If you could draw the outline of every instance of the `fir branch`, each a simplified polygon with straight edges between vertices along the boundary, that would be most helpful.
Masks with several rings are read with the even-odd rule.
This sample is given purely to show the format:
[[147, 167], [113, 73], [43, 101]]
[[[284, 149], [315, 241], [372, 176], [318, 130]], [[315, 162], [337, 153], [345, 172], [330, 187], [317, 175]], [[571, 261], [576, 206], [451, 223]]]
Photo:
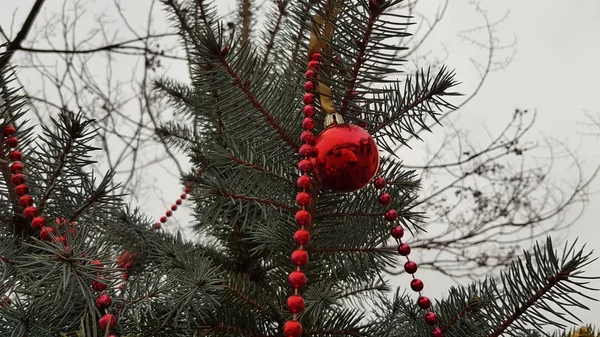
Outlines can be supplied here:
[[273, 28], [270, 32], [270, 36], [268, 41], [265, 47], [265, 51], [264, 55], [263, 60], [260, 64], [266, 64], [268, 61], [269, 55], [274, 47], [275, 39], [281, 29], [281, 25], [284, 17], [286, 13], [286, 8], [289, 2], [286, 0], [276, 0], [277, 7], [279, 12]]
[[394, 248], [391, 247], [387, 248], [386, 247], [380, 248], [312, 248], [310, 247], [306, 249], [312, 253], [331, 253], [346, 252], [373, 253], [381, 252], [386, 253], [394, 252]]
[[231, 193], [218, 191], [216, 192], [222, 196], [227, 197], [234, 199], [251, 201], [256, 202], [260, 204], [263, 204], [273, 206], [290, 211], [290, 212], [298, 210], [296, 209], [298, 208], [294, 207], [293, 207], [270, 200], [247, 196], [234, 193]]
[[252, 8], [250, 0], [242, 0], [241, 11], [242, 26], [241, 41], [242, 44], [247, 44], [249, 41], [251, 29], [252, 13], [251, 8]]
[[[385, 214], [385, 212], [370, 213], [352, 212], [350, 213], [338, 213], [322, 214], [318, 214], [313, 217], [316, 219], [320, 219], [318, 220], [325, 219], [338, 218], [359, 217], [367, 217], [372, 218], [383, 217]], [[399, 215], [400, 217], [400, 212]]]
[[358, 330], [352, 330], [346, 329], [348, 330], [308, 330], [307, 333], [312, 336], [321, 336], [319, 335], [328, 336], [334, 335], [345, 336], [369, 336], [369, 334], [362, 332]]
[[249, 162], [242, 159], [234, 156], [235, 155], [229, 155], [228, 158], [235, 162], [244, 166], [250, 167], [257, 171], [266, 173], [274, 176], [280, 179], [292, 184], [296, 184], [296, 182], [290, 179], [276, 173], [271, 170], [268, 169]]
[[253, 307], [263, 314], [263, 315], [275, 318], [279, 320], [282, 317], [276, 317], [273, 313], [269, 312], [270, 311], [265, 308], [264, 308], [258, 303], [247, 296], [228, 285], [227, 284], [223, 284], [223, 288], [231, 293], [231, 294], [240, 299], [252, 307]]
[[72, 148], [74, 140], [72, 134], [69, 134], [69, 138], [67, 139], [67, 143], [58, 159], [57, 164], [48, 181], [46, 189], [39, 202], [38, 210], [41, 215], [52, 190], [55, 186], [56, 181], [60, 174], [62, 169], [65, 164], [65, 160]]

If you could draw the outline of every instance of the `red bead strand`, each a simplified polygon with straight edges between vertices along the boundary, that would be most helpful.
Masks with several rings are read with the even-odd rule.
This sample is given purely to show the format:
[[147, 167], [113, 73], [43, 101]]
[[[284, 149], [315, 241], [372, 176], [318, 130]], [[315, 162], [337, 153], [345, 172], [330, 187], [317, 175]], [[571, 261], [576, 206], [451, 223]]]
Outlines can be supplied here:
[[[398, 214], [396, 210], [390, 208], [392, 198], [389, 193], [382, 192], [378, 197], [379, 203], [387, 208], [383, 218], [393, 224], [391, 231], [391, 235], [396, 241], [398, 245], [397, 251], [399, 255], [406, 257], [406, 261], [404, 265], [404, 270], [413, 277], [409, 285], [413, 291], [418, 292], [419, 296], [417, 300], [417, 304], [421, 309], [425, 310], [424, 320], [426, 324], [432, 327], [431, 334], [432, 337], [444, 337], [444, 331], [440, 328], [436, 326], [438, 322], [438, 316], [434, 312], [430, 310], [431, 305], [431, 301], [421, 293], [424, 287], [423, 282], [415, 276], [418, 268], [416, 262], [410, 260], [409, 255], [411, 251], [410, 246], [402, 241], [405, 231], [397, 222]], [[376, 189], [382, 190], [388, 185], [384, 178], [378, 176], [373, 183]]]
[[191, 194], [191, 183], [189, 183], [185, 188], [179, 199], [178, 198], [172, 206], [165, 212], [165, 215], [160, 217], [158, 222], [157, 220], [153, 225], [152, 230], [152, 231], [156, 231], [160, 229], [161, 229], [162, 225], [163, 224], [167, 222], [169, 217], [172, 217], [174, 212], [178, 210], [178, 205], [182, 205], [182, 199], [186, 199], [189, 194], [190, 192]]

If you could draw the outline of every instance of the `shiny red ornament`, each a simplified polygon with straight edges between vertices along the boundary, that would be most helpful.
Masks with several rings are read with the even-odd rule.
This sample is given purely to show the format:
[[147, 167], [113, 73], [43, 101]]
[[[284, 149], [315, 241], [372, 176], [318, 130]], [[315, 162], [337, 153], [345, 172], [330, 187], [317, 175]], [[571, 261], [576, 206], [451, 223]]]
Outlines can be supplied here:
[[10, 147], [14, 148], [18, 146], [18, 139], [15, 137], [10, 137], [5, 140], [5, 144]]
[[391, 195], [387, 193], [384, 193], [380, 195], [378, 199], [379, 199], [380, 204], [384, 205], [388, 205], [391, 203], [392, 199]]
[[38, 215], [38, 211], [36, 207], [31, 206], [24, 208], [23, 215], [28, 219], [32, 219]]
[[165, 216], [161, 216], [160, 218], [160, 222], [162, 223], [166, 223], [167, 219], [167, 217]]
[[409, 245], [404, 243], [398, 247], [398, 253], [403, 256], [407, 256], [410, 254], [411, 250]]
[[307, 245], [310, 241], [310, 234], [307, 230], [303, 229], [300, 229], [295, 232], [294, 237], [295, 242], [299, 245]]
[[11, 182], [15, 185], [23, 184], [25, 181], [25, 176], [22, 174], [14, 174], [11, 178]]
[[404, 266], [404, 269], [407, 273], [412, 274], [416, 273], [417, 269], [417, 264], [413, 261], [407, 261]]
[[395, 239], [400, 239], [403, 237], [404, 233], [404, 229], [400, 226], [394, 226], [396, 227], [392, 228], [391, 233], [392, 237], [397, 238]]
[[314, 91], [316, 89], [316, 85], [314, 81], [306, 81], [304, 85], [304, 90], [307, 92]]
[[398, 216], [397, 212], [395, 210], [391, 209], [388, 209], [385, 214], [385, 218], [386, 220], [391, 222], [396, 220]]
[[420, 296], [417, 301], [418, 306], [422, 309], [426, 310], [430, 308], [431, 304], [431, 302], [428, 297], [422, 296]]
[[96, 298], [95, 303], [96, 307], [101, 310], [104, 309], [108, 308], [112, 304], [112, 300], [109, 295], [105, 294], [101, 294]]
[[107, 287], [108, 286], [104, 283], [105, 281], [103, 276], [99, 276], [99, 281], [96, 280], [92, 281], [92, 288], [97, 291], [102, 291], [106, 289]]
[[5, 126], [2, 131], [3, 136], [8, 137], [12, 135], [16, 132], [16, 129], [11, 125], [7, 125], [9, 126]]
[[292, 271], [289, 276], [289, 281], [290, 285], [294, 288], [301, 288], [305, 286], [307, 280], [305, 275], [303, 272], [299, 271]]
[[296, 197], [296, 201], [299, 206], [307, 206], [310, 204], [311, 200], [311, 198], [309, 194], [305, 192], [299, 192]]
[[300, 323], [299, 322], [290, 320], [285, 323], [283, 327], [283, 333], [284, 337], [301, 337], [302, 333], [302, 327]]
[[45, 218], [40, 216], [36, 216], [38, 217], [33, 218], [31, 224], [32, 228], [38, 230], [45, 226], [46, 222]]
[[182, 200], [181, 199], [177, 199], [176, 201], [176, 205], [181, 205], [182, 204]]
[[28, 186], [24, 184], [21, 184], [15, 187], [15, 192], [18, 196], [22, 196], [29, 193], [30, 190]]
[[310, 131], [303, 131], [301, 134], [300, 138], [302, 142], [307, 144], [311, 144], [313, 143], [315, 139], [314, 134]]
[[297, 295], [292, 295], [288, 297], [287, 302], [287, 307], [289, 311], [293, 313], [298, 313], [305, 309], [305, 304], [303, 299], [301, 296]]
[[300, 147], [299, 152], [300, 156], [304, 158], [312, 157], [315, 153], [315, 150], [313, 146], [308, 144], [304, 144]]
[[57, 233], [53, 227], [43, 227], [40, 232], [40, 238], [45, 241], [51, 241], [52, 238], [50, 234], [51, 233], [54, 235]]
[[10, 169], [12, 174], [16, 174], [22, 172], [24, 168], [23, 164], [19, 162], [16, 162], [10, 165]]
[[433, 312], [427, 312], [424, 318], [426, 323], [431, 326], [437, 324], [438, 319], [437, 315]]
[[167, 210], [165, 214], [166, 214], [167, 217], [171, 217], [173, 213], [171, 210]]
[[291, 255], [291, 262], [295, 265], [302, 267], [308, 263], [309, 257], [306, 251], [304, 250], [299, 249], [294, 251]]
[[315, 141], [315, 147], [318, 152], [317, 156], [314, 160], [315, 174], [324, 187], [333, 191], [348, 192], [356, 191], [369, 183], [377, 172], [379, 165], [379, 154], [377, 146], [370, 134], [365, 130], [353, 124], [340, 124], [330, 126], [319, 135]]
[[313, 165], [311, 161], [307, 159], [302, 159], [298, 164], [298, 169], [303, 173], [308, 173], [312, 172], [313, 168]]
[[297, 179], [297, 186], [301, 189], [306, 190], [310, 188], [312, 184], [312, 181], [310, 177], [311, 176], [303, 175]]
[[436, 328], [432, 329], [431, 336], [434, 337], [444, 337], [445, 335], [442, 329], [438, 327], [434, 327]]
[[24, 195], [19, 198], [19, 205], [23, 207], [27, 207], [33, 205], [33, 198], [29, 195]]
[[322, 55], [320, 53], [316, 52], [312, 54], [311, 59], [312, 61], [316, 61], [321, 62], [322, 60]]
[[108, 327], [108, 329], [112, 329], [116, 325], [117, 321], [116, 317], [112, 314], [105, 314], [99, 319], [98, 324], [101, 330], [105, 331]]
[[296, 212], [295, 219], [296, 223], [300, 226], [307, 226], [310, 224], [311, 220], [311, 215], [308, 211], [304, 210], [299, 210]]
[[313, 130], [315, 126], [315, 122], [314, 119], [307, 117], [303, 120], [302, 124], [302, 128], [305, 130]]
[[10, 152], [8, 156], [11, 161], [18, 161], [22, 159], [22, 155], [20, 151], [16, 150], [14, 150]]
[[316, 108], [314, 106], [310, 105], [306, 105], [303, 109], [304, 118], [305, 117], [311, 117], [315, 116], [316, 112]]
[[410, 284], [412, 290], [416, 292], [421, 292], [419, 291], [423, 290], [424, 286], [423, 282], [419, 279], [413, 279]]
[[375, 179], [374, 184], [377, 189], [381, 189], [385, 188], [387, 184], [386, 185], [386, 180], [383, 178], [379, 177]]

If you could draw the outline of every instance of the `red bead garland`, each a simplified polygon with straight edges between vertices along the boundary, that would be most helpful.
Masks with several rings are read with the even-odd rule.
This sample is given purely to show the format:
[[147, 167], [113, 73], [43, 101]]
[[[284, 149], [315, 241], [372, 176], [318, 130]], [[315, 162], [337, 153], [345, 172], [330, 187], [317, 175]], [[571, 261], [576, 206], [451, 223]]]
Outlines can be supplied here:
[[186, 199], [189, 194], [191, 191], [191, 184], [187, 184], [189, 186], [185, 187], [184, 191], [180, 196], [180, 198], [176, 200], [174, 204], [170, 206], [170, 210], [169, 208], [165, 213], [165, 215], [160, 217], [158, 222], [157, 220], [153, 225], [151, 230], [155, 231], [161, 229], [162, 225], [168, 221], [168, 218], [173, 216], [173, 212], [178, 210], [178, 205], [182, 205], [182, 199]]
[[[415, 277], [418, 267], [416, 262], [410, 260], [408, 256], [411, 251], [410, 246], [401, 240], [404, 235], [405, 231], [399, 224], [395, 224], [391, 231], [391, 236], [397, 241], [398, 245], [397, 252], [398, 250], [399, 255], [406, 257], [406, 262], [404, 265], [404, 270], [413, 277], [410, 284], [412, 290], [419, 293], [419, 297], [416, 304], [422, 309], [426, 311], [424, 318], [426, 324], [432, 326], [431, 335], [433, 337], [444, 337], [444, 331], [440, 328], [435, 326], [438, 321], [438, 316], [432, 311], [430, 311], [431, 301], [427, 297], [420, 295], [424, 287], [423, 282]], [[387, 206], [388, 208], [384, 215], [385, 219], [390, 222], [395, 223], [398, 217], [397, 211], [389, 207], [392, 201], [391, 195], [387, 193], [381, 193], [378, 197], [379, 203], [384, 206]], [[387, 183], [385, 179], [381, 177], [379, 177], [374, 180], [373, 184], [375, 188], [380, 190], [386, 187]]]

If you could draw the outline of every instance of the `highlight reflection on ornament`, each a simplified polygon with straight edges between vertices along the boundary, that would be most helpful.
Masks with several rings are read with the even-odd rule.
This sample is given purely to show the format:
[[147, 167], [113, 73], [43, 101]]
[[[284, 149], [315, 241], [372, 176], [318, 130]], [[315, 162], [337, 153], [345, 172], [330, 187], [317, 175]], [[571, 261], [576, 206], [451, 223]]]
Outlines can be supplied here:
[[316, 177], [321, 183], [323, 187], [334, 191], [345, 192], [355, 191], [367, 185], [373, 178], [377, 172], [379, 165], [379, 153], [376, 143], [368, 132], [359, 126], [352, 124], [335, 124], [324, 130], [317, 138], [314, 146], [317, 151], [317, 157], [313, 159], [313, 163]]

